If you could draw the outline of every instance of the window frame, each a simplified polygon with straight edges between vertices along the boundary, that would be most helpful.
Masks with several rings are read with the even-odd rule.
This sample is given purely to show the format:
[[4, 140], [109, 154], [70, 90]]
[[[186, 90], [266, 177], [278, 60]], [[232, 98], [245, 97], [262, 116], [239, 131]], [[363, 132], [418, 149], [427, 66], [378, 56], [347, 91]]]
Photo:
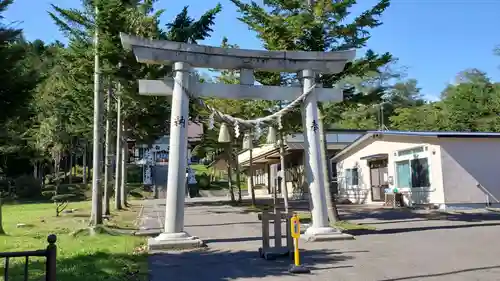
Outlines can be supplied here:
[[351, 168], [345, 169], [346, 176], [345, 174], [346, 181], [346, 185], [349, 186], [358, 186], [359, 184], [359, 169], [356, 167]]
[[[395, 181], [397, 185], [399, 185], [397, 175], [396, 173], [397, 169], [397, 163], [400, 162], [407, 161], [410, 167], [410, 189], [417, 189], [426, 190], [432, 188], [432, 166], [431, 155], [427, 146], [418, 146], [410, 148], [399, 150], [394, 153], [395, 157], [394, 162], [393, 160], [396, 181]], [[428, 186], [414, 186], [413, 181], [413, 174], [412, 161], [417, 159], [427, 159], [427, 180]], [[408, 151], [413, 151], [414, 153], [409, 154], [407, 153], [403, 153], [403, 155], [399, 156], [400, 152], [407, 152]]]

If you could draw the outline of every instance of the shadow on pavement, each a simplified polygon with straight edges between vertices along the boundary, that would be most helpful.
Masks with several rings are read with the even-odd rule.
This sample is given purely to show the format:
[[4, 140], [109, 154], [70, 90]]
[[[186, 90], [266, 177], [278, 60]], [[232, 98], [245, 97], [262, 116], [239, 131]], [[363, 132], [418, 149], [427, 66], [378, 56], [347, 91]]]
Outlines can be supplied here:
[[[246, 198], [239, 202], [232, 202], [228, 199], [218, 199], [210, 200], [210, 197], [204, 200], [187, 202], [185, 204], [186, 207], [205, 206], [223, 206], [246, 207], [251, 207], [252, 203], [251, 199]], [[293, 200], [289, 202], [291, 208], [308, 208], [310, 203], [306, 200]], [[256, 198], [256, 206], [273, 206], [273, 198]], [[277, 202], [277, 206], [285, 206], [283, 201], [280, 197]]]
[[250, 224], [248, 225], [256, 224], [258, 225], [262, 223], [260, 221], [250, 222], [246, 221], [248, 222], [233, 222], [223, 223], [205, 224], [197, 224], [185, 225], [185, 227], [203, 227], [220, 226], [239, 225], [243, 225]]
[[[207, 244], [213, 243], [228, 242], [243, 242], [256, 241], [260, 241], [263, 239], [262, 236], [256, 236], [254, 237], [248, 237], [228, 238], [221, 238], [207, 239], [203, 239], [203, 241]], [[282, 238], [286, 238], [286, 236], [282, 236]]]
[[379, 230], [365, 229], [356, 229], [346, 230], [343, 232], [353, 235], [357, 236], [364, 235], [369, 235], [394, 234], [401, 233], [422, 231], [442, 229], [456, 229], [477, 227], [500, 226], [500, 222], [496, 223], [478, 223], [474, 224], [452, 225], [430, 226], [419, 227], [399, 228], [383, 229]]
[[[394, 281], [411, 280], [413, 279], [418, 280], [424, 278], [438, 277], [450, 275], [468, 272], [472, 272], [486, 270], [500, 268], [500, 264], [496, 266], [480, 267], [476, 268], [472, 268], [440, 273], [432, 274], [418, 275], [405, 277], [388, 279], [380, 280], [381, 281]], [[452, 277], [450, 276], [450, 281]]]
[[[260, 258], [257, 251], [231, 251], [209, 250], [199, 250], [197, 251], [154, 254], [149, 257], [150, 281], [162, 281], [166, 280], [187, 281], [195, 280], [212, 281], [221, 281], [253, 278], [258, 279], [268, 277], [275, 277], [291, 275], [288, 271], [289, 266], [292, 262], [291, 258], [286, 258], [268, 261]], [[348, 260], [352, 258], [341, 253], [324, 250], [308, 250], [303, 252], [302, 257], [303, 263], [311, 269], [313, 275], [315, 271], [337, 268], [353, 267], [352, 265], [340, 264], [336, 266], [335, 263]]]
[[441, 220], [471, 222], [491, 221], [496, 220], [500, 221], [500, 213], [491, 212], [485, 213], [447, 213], [435, 210], [422, 210], [400, 209], [387, 209], [383, 208], [371, 209], [360, 207], [351, 207], [347, 208], [339, 207], [341, 211], [341, 218], [344, 220], [356, 220], [369, 219], [380, 220], [377, 222], [366, 222], [361, 224], [380, 224], [401, 222], [414, 221]]

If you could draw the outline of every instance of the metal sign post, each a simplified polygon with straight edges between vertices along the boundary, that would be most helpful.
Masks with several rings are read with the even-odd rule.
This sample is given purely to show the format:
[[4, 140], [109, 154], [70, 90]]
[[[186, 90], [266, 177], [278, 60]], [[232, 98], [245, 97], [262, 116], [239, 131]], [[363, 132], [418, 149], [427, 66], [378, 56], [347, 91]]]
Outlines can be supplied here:
[[301, 274], [306, 273], [310, 273], [310, 270], [306, 267], [300, 264], [299, 244], [300, 232], [300, 222], [299, 218], [297, 214], [295, 214], [290, 218], [291, 235], [294, 241], [294, 264], [290, 266], [289, 271], [290, 273]]

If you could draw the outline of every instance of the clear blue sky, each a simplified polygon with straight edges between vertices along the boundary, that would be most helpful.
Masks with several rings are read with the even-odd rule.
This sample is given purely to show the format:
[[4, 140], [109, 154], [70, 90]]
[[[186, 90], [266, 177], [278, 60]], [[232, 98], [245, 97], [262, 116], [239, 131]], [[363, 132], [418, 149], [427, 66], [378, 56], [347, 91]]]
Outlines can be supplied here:
[[[477, 68], [488, 73], [490, 77], [496, 81], [500, 80], [500, 57], [493, 56], [493, 48], [500, 43], [500, 33], [497, 29], [500, 25], [500, 0], [393, 0], [391, 6], [383, 16], [383, 25], [373, 30], [368, 46], [378, 52], [390, 52], [399, 59], [399, 64], [408, 68], [408, 77], [417, 79], [424, 95], [430, 98], [438, 96], [447, 83], [453, 80], [459, 71], [469, 68]], [[227, 0], [214, 1], [202, 0], [187, 0], [181, 1], [159, 0], [157, 6], [167, 10], [163, 17], [163, 24], [169, 21], [186, 5], [190, 5], [190, 15], [197, 17], [220, 2], [223, 6], [223, 12], [218, 16], [212, 37], [203, 44], [219, 45], [223, 36], [228, 36], [230, 43], [238, 44], [242, 48], [261, 48], [260, 42], [247, 27], [236, 19], [238, 15], [233, 5]], [[78, 7], [80, 0], [16, 0], [5, 15], [5, 20], [23, 28], [28, 40], [40, 39], [47, 41], [59, 40], [65, 41], [62, 35], [47, 14], [51, 3], [63, 7]], [[377, 0], [360, 0], [353, 13], [356, 14], [375, 4]]]

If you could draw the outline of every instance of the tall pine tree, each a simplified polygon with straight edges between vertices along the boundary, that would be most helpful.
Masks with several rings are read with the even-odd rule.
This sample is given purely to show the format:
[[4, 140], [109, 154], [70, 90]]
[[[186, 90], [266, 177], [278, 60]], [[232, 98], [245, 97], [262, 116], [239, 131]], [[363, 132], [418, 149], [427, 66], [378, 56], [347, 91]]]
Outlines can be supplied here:
[[[382, 0], [374, 6], [355, 17], [351, 22], [346, 22], [350, 12], [357, 0], [319, 0], [315, 1], [297, 0], [270, 0], [264, 1], [265, 8], [254, 2], [247, 4], [239, 0], [231, 0], [237, 7], [241, 15], [240, 20], [248, 25], [264, 43], [264, 47], [269, 50], [293, 50], [325, 52], [365, 48], [370, 37], [370, 30], [381, 25], [380, 16], [389, 6], [389, 0]], [[391, 61], [392, 57], [389, 53], [377, 54], [369, 49], [365, 54], [351, 63], [346, 64], [344, 70], [337, 74], [320, 74], [317, 81], [327, 88], [331, 88], [344, 78], [352, 76], [362, 77], [371, 71], [378, 71], [380, 67], [385, 65]], [[333, 112], [340, 115], [345, 103], [356, 102], [368, 102], [381, 99], [382, 91], [378, 90], [371, 93], [362, 93], [347, 95], [343, 103], [329, 105]], [[281, 84], [297, 79], [294, 75], [275, 74], [262, 74], [256, 77], [263, 78], [262, 84]], [[329, 218], [331, 222], [335, 221], [339, 218], [332, 200], [328, 200]]]
[[[122, 32], [147, 38], [164, 39], [194, 43], [209, 36], [216, 15], [221, 9], [220, 4], [203, 14], [198, 21], [188, 16], [186, 6], [172, 23], [166, 25], [165, 30], [160, 27], [159, 18], [163, 10], [154, 11], [153, 6], [155, 0], [140, 1], [124, 0], [113, 0], [99, 1], [82, 0], [82, 6], [81, 10], [65, 9], [55, 6], [50, 14], [54, 21], [67, 36], [70, 42], [66, 59], [69, 65], [73, 67], [69, 73], [72, 77], [68, 80], [71, 84], [66, 85], [68, 92], [72, 92], [78, 101], [83, 101], [88, 105], [83, 108], [92, 109], [92, 100], [88, 98], [88, 93], [92, 92], [93, 52], [92, 41], [95, 29], [99, 27], [99, 54], [101, 62], [101, 71], [104, 81], [110, 81], [115, 86], [119, 81], [121, 85], [119, 94], [122, 100], [122, 118], [127, 134], [126, 138], [132, 138], [145, 142], [153, 140], [166, 132], [165, 118], [170, 112], [170, 106], [162, 97], [146, 97], [137, 95], [137, 80], [145, 78], [156, 79], [163, 77], [171, 70], [167, 67], [154, 66], [137, 63], [132, 53], [123, 49], [119, 35]], [[79, 110], [82, 114], [79, 119], [88, 120], [85, 125], [86, 129], [81, 129], [88, 140], [91, 136], [90, 111]], [[95, 225], [102, 222], [102, 214], [96, 214], [92, 216]], [[96, 4], [100, 12], [97, 18], [95, 12]], [[74, 103], [80, 107], [82, 103]], [[118, 68], [119, 63], [124, 67]], [[99, 201], [93, 198], [94, 203]]]

